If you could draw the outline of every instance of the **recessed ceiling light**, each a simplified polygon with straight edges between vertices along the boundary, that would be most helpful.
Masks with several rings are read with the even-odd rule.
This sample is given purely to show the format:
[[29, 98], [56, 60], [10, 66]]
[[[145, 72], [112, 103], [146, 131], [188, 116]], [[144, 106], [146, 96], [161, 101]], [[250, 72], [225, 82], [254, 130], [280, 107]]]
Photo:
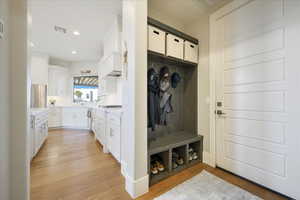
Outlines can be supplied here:
[[73, 31], [73, 34], [77, 36], [81, 35], [80, 34], [80, 32], [78, 31]]
[[77, 54], [77, 51], [74, 50], [73, 52], [72, 50], [72, 54]]
[[35, 46], [33, 42], [30, 42], [30, 46], [33, 47]]

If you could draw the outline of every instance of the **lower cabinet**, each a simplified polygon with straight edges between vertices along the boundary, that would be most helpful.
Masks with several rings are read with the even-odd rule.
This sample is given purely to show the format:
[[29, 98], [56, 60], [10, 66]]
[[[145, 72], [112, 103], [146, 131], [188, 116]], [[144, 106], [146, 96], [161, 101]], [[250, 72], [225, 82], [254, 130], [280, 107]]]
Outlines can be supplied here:
[[79, 129], [91, 129], [90, 125], [88, 115], [89, 108], [83, 107], [51, 107], [49, 113], [49, 128], [62, 128], [60, 127]]
[[104, 153], [111, 153], [119, 163], [121, 160], [121, 124], [122, 118], [120, 113], [118, 112], [114, 112], [108, 111], [104, 109], [94, 109], [92, 112], [92, 131], [93, 131], [95, 135], [95, 139], [99, 141], [102, 144]]
[[88, 114], [88, 108], [74, 107], [63, 107], [62, 110], [62, 126], [65, 127], [70, 128], [85, 129], [89, 129]]
[[95, 135], [95, 139], [99, 141], [102, 145], [103, 147], [103, 151], [106, 153], [108, 153], [107, 147], [106, 132], [106, 112], [103, 110], [98, 109], [100, 110], [95, 109], [94, 113], [93, 123], [92, 127], [94, 127], [94, 129], [93, 131]]
[[108, 116], [108, 135], [107, 133], [108, 141], [108, 149], [113, 156], [120, 162], [121, 158], [121, 121], [120, 117], [110, 116]]
[[49, 112], [48, 123], [49, 127], [52, 128], [61, 127], [62, 125], [62, 109], [59, 107], [52, 107], [54, 108], [50, 108]]
[[31, 116], [31, 128], [30, 147], [30, 155], [31, 159], [37, 154], [48, 136], [48, 111], [46, 111], [38, 114], [32, 115]]

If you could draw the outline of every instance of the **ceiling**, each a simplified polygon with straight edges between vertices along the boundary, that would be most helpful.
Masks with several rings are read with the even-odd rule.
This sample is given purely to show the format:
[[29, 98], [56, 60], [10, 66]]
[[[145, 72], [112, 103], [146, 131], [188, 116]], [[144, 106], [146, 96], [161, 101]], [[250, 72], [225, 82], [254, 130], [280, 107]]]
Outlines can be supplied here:
[[[100, 59], [102, 52], [102, 41], [105, 31], [113, 19], [113, 17], [121, 13], [121, 0], [29, 0], [29, 5], [32, 21], [32, 25], [31, 40], [34, 45], [32, 48], [34, 52], [39, 52], [47, 54], [50, 56], [68, 61], [94, 61]], [[66, 34], [61, 33], [54, 30], [55, 25], [67, 29]], [[75, 36], [72, 32], [76, 30], [80, 32], [80, 36]], [[78, 54], [72, 54], [72, 51], [76, 51]]]
[[148, 6], [149, 6], [151, 10], [155, 10], [156, 12], [160, 12], [170, 17], [174, 20], [178, 20], [182, 23], [187, 24], [190, 22], [195, 20], [200, 16], [206, 12], [209, 8], [222, 0], [149, 0], [149, 2]]

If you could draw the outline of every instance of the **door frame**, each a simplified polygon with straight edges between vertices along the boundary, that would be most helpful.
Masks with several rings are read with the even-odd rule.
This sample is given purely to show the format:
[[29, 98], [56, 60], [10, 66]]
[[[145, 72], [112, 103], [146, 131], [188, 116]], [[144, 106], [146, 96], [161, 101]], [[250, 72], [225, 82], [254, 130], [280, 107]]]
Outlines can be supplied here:
[[217, 167], [216, 153], [217, 155], [217, 149], [216, 126], [216, 117], [215, 113], [216, 107], [216, 79], [217, 65], [216, 61], [218, 58], [218, 51], [214, 50], [217, 48], [214, 46], [215, 40], [215, 38], [218, 37], [218, 33], [216, 31], [216, 25], [215, 21], [230, 12], [244, 5], [249, 3], [254, 0], [233, 0], [233, 1], [227, 4], [209, 16], [209, 24], [210, 22], [209, 29], [210, 32], [209, 37], [209, 69], [210, 91], [210, 115], [209, 113], [210, 121], [210, 134], [209, 132], [210, 139], [209, 144], [210, 142], [210, 156], [208, 164], [213, 167]]

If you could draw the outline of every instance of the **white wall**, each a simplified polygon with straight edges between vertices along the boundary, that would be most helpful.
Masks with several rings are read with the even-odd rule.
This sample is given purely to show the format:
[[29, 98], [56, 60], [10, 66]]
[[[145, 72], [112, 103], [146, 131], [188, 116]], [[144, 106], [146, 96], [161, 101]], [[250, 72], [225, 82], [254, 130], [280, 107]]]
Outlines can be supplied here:
[[156, 10], [152, 5], [151, 2], [151, 0], [148, 0], [148, 16], [157, 20], [174, 28], [183, 32], [184, 32], [185, 24], [171, 17], [170, 17], [164, 13]]
[[186, 26], [185, 32], [190, 34], [199, 39], [199, 56], [200, 54], [198, 69], [198, 132], [204, 136], [204, 151], [209, 151], [209, 129], [210, 131], [209, 124], [209, 53], [209, 16], [205, 15], [197, 21]]
[[50, 56], [37, 53], [33, 53], [31, 59], [31, 83], [34, 84], [42, 84], [47, 85], [48, 83], [48, 69], [49, 57]]
[[147, 0], [123, 0], [123, 42], [126, 44], [128, 52], [128, 62], [127, 66], [128, 72], [127, 80], [124, 80], [123, 85], [123, 112], [124, 110], [122, 128], [124, 137], [123, 144], [125, 146], [122, 161], [122, 170], [125, 171], [126, 181], [126, 189], [132, 197], [136, 197], [145, 193], [148, 191], [147, 157], [147, 76]]
[[184, 32], [194, 37], [198, 38], [199, 42], [199, 52], [200, 58], [199, 56], [198, 75], [198, 132], [204, 136], [204, 151], [209, 152], [210, 144], [210, 140], [209, 136], [210, 131], [209, 116], [209, 100], [210, 96], [209, 69], [209, 15], [233, 0], [225, 0], [216, 4], [212, 7], [204, 14], [197, 20], [188, 24], [185, 24]]
[[1, 161], [0, 168], [0, 200], [10, 200], [10, 193], [9, 195], [10, 187], [10, 149], [9, 151], [10, 145], [10, 131], [9, 126], [10, 122], [9, 105], [9, 79], [10, 73], [9, 68], [10, 70], [9, 53], [9, 39], [8, 24], [9, 17], [8, 8], [9, 10], [8, 4], [10, 0], [0, 0], [0, 18], [4, 20], [5, 25], [5, 37], [2, 39], [0, 39], [0, 89], [1, 93], [0, 104], [1, 117], [0, 124], [0, 157]]
[[30, 59], [28, 59], [27, 32], [27, 16], [26, 1], [13, 0], [9, 0], [10, 4], [11, 17], [10, 22], [11, 27], [10, 31], [11, 50], [10, 48], [11, 59], [10, 68], [11, 72], [10, 89], [10, 137], [11, 141], [10, 144], [11, 150], [10, 155], [11, 163], [10, 168], [11, 172], [10, 177], [11, 181], [10, 200], [28, 200], [30, 192], [30, 183], [29, 176], [30, 172], [29, 148], [29, 111], [30, 107], [29, 90], [29, 69]]

